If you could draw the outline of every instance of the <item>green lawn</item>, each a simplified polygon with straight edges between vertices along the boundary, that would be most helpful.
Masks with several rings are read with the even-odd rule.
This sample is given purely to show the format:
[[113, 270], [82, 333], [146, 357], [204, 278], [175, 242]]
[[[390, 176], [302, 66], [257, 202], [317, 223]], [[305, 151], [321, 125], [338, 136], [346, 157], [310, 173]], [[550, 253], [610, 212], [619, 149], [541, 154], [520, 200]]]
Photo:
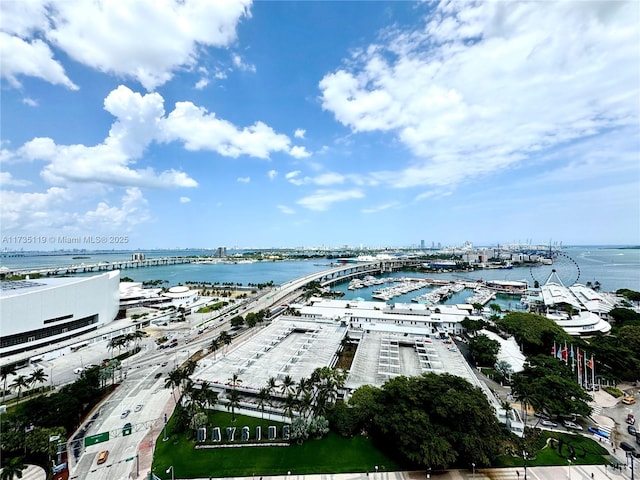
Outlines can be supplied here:
[[[330, 433], [326, 438], [319, 440], [309, 440], [302, 444], [283, 447], [253, 447], [243, 446], [235, 448], [194, 449], [194, 442], [185, 440], [182, 436], [173, 435], [167, 442], [162, 442], [162, 434], [159, 436], [153, 462], [153, 472], [161, 478], [170, 478], [171, 474], [166, 474], [166, 469], [173, 465], [176, 476], [183, 478], [275, 475], [285, 474], [289, 471], [297, 474], [372, 471], [377, 464], [381, 470], [397, 471], [400, 467], [382, 452], [375, 448], [369, 439], [361, 436], [348, 439]], [[263, 421], [259, 418], [237, 416], [236, 422], [232, 423], [230, 415], [224, 412], [215, 412], [210, 417], [211, 425], [220, 426], [223, 434], [225, 426], [237, 426], [236, 439], [240, 436], [241, 427], [249, 425], [253, 436], [256, 424], [263, 425], [263, 437], [266, 436], [266, 426], [277, 425], [279, 433], [281, 428], [278, 422]]]
[[[539, 466], [568, 465], [567, 458], [570, 458], [572, 454], [575, 454], [575, 460], [572, 460], [572, 464], [592, 464], [607, 464], [608, 462], [603, 456], [608, 455], [608, 451], [604, 447], [594, 440], [579, 435], [575, 435], [551, 432], [545, 432], [542, 439], [554, 438], [562, 441], [562, 450], [558, 452], [558, 442], [553, 448], [548, 442], [539, 450], [535, 454], [535, 458], [527, 460], [527, 466]], [[521, 457], [514, 457], [505, 455], [498, 458], [495, 467], [504, 467], [523, 466], [523, 461]], [[569, 447], [573, 447], [573, 452]]]

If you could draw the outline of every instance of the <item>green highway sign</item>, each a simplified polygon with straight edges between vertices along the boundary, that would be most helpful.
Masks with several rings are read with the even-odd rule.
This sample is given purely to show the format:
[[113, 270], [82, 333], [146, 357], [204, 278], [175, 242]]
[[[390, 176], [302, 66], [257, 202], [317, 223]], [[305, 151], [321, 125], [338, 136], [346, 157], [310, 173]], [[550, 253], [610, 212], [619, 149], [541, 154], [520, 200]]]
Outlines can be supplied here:
[[98, 434], [90, 436], [85, 437], [84, 442], [85, 447], [93, 445], [104, 442], [109, 440], [109, 432], [103, 432]]
[[130, 457], [125, 460], [126, 462], [133, 461], [135, 457]]

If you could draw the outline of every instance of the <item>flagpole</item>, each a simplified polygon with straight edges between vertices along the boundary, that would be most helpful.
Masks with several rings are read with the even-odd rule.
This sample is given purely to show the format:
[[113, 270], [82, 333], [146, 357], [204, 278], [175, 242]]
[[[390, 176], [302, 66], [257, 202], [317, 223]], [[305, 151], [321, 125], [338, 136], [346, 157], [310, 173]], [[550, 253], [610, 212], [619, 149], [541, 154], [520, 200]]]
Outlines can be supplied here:
[[584, 358], [584, 379], [583, 387], [587, 387], [588, 372], [587, 367], [587, 362], [586, 358], [587, 356], [585, 351]]
[[573, 345], [572, 343], [571, 350], [571, 355], [572, 363], [571, 361], [572, 367], [572, 372], [575, 371], [575, 361]]
[[595, 365], [594, 356], [592, 353], [591, 357], [592, 369], [592, 387], [595, 388]]

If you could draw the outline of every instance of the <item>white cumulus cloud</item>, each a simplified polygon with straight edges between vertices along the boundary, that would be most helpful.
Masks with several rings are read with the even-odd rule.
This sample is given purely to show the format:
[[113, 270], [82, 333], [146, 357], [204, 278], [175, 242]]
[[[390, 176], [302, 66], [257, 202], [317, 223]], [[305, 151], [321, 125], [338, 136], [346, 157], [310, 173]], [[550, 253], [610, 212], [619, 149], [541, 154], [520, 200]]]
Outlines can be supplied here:
[[245, 155], [267, 159], [271, 152], [284, 152], [293, 155], [290, 148], [290, 140], [286, 135], [277, 133], [270, 127], [259, 120], [249, 127], [239, 128], [230, 122], [216, 117], [215, 113], [209, 113], [206, 109], [197, 106], [190, 102], [178, 102], [173, 110], [163, 123], [164, 136], [167, 141], [183, 141], [187, 150], [212, 150], [223, 156], [234, 157]]
[[25, 40], [16, 36], [12, 36], [0, 30], [0, 50], [2, 50], [2, 62], [1, 75], [9, 81], [12, 86], [21, 87], [18, 76], [28, 76], [40, 78], [52, 84], [61, 85], [76, 91], [78, 87], [69, 79], [60, 63], [53, 59], [53, 53], [48, 44], [39, 39]]
[[19, 84], [17, 77], [21, 75], [35, 76], [55, 84], [62, 84], [69, 88], [77, 87], [68, 79], [60, 63], [53, 59], [51, 46], [55, 46], [76, 61], [99, 71], [138, 80], [147, 90], [152, 90], [172, 79], [175, 69], [196, 67], [201, 47], [226, 47], [236, 40], [236, 27], [241, 20], [250, 16], [251, 0], [206, 1], [196, 0], [138, 0], [131, 2], [68, 0], [3, 1], [2, 35], [0, 41], [3, 52], [2, 74], [15, 85]]
[[600, 134], [608, 129], [638, 126], [638, 96], [640, 53], [640, 13], [635, 2], [441, 2], [430, 15], [425, 26], [411, 31], [386, 31], [379, 42], [359, 50], [344, 67], [326, 75], [320, 82], [323, 108], [333, 113], [336, 119], [354, 132], [388, 132], [400, 140], [413, 155], [413, 163], [400, 170], [377, 172], [372, 178], [395, 187], [412, 187], [430, 185], [449, 185], [515, 165], [572, 140]]
[[338, 190], [318, 190], [312, 194], [305, 197], [297, 201], [296, 203], [308, 209], [316, 211], [325, 211], [332, 205], [338, 202], [342, 202], [354, 199], [359, 199], [364, 197], [364, 193], [360, 190], [356, 189], [342, 191]]

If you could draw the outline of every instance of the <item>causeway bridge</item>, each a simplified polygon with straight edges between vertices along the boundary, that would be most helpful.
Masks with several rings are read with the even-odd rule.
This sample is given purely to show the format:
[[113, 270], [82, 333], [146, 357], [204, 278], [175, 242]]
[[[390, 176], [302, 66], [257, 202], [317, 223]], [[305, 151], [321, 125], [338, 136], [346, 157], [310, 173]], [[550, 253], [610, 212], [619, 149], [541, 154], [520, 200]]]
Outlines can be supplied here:
[[[73, 265], [50, 267], [37, 269], [3, 270], [0, 274], [3, 277], [17, 275], [28, 275], [39, 274], [43, 276], [50, 276], [118, 270], [193, 263], [198, 261], [198, 257], [161, 257], [130, 260], [124, 260], [86, 264], [82, 263]], [[314, 281], [319, 281], [322, 286], [328, 286], [360, 277], [397, 271], [407, 267], [419, 265], [425, 261], [413, 258], [397, 258], [358, 263], [350, 263], [338, 266], [303, 277], [305, 284]]]
[[66, 275], [79, 273], [98, 272], [112, 270], [121, 270], [135, 268], [143, 268], [157, 266], [163, 266], [193, 263], [199, 259], [195, 257], [161, 257], [159, 258], [150, 258], [127, 260], [120, 260], [109, 262], [100, 262], [88, 264], [83, 263], [65, 266], [61, 266], [33, 269], [29, 269], [1, 270], [0, 275], [3, 277], [17, 275], [28, 275], [39, 274], [45, 276]]
[[417, 266], [425, 261], [413, 258], [399, 258], [397, 259], [388, 259], [362, 263], [358, 264], [347, 264], [317, 273], [316, 275], [322, 286], [329, 286], [349, 280], [369, 275], [382, 274], [401, 270], [405, 268]]

